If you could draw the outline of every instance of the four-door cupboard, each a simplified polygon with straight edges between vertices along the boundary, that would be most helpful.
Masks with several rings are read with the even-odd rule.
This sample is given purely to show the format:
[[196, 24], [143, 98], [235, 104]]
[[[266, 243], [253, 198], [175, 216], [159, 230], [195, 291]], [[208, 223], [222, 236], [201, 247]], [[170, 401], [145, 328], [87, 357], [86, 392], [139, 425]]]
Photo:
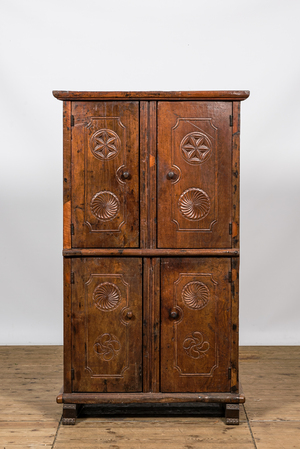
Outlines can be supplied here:
[[205, 402], [223, 404], [227, 424], [239, 424], [239, 406], [245, 399], [240, 390], [238, 375], [239, 179], [240, 102], [250, 96], [248, 91], [153, 92], [82, 92], [54, 91], [54, 96], [63, 101], [64, 191], [64, 387], [57, 399], [63, 405], [63, 424], [74, 424], [81, 404], [168, 403]]

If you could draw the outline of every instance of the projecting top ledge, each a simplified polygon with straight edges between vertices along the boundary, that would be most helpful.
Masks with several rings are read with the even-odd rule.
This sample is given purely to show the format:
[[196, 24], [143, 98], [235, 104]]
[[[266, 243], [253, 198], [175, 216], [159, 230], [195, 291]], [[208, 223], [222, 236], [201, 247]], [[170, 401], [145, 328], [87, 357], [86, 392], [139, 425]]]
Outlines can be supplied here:
[[154, 91], [112, 92], [79, 91], [53, 91], [53, 95], [58, 99], [67, 101], [96, 100], [126, 100], [130, 99], [143, 100], [170, 100], [168, 101], [177, 100], [203, 100], [226, 101], [242, 101], [249, 97], [250, 92], [246, 90], [242, 91], [187, 91], [177, 92]]

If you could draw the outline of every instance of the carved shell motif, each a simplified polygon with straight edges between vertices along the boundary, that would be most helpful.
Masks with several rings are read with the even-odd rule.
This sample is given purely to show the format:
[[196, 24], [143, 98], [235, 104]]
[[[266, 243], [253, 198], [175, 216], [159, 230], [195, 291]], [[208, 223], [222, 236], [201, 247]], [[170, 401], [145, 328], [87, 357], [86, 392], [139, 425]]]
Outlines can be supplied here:
[[210, 201], [208, 195], [204, 191], [199, 188], [191, 188], [184, 191], [181, 195], [178, 202], [178, 206], [180, 211], [184, 218], [191, 220], [200, 220], [206, 217], [210, 210]]
[[109, 221], [115, 218], [118, 213], [120, 208], [120, 204], [119, 200], [116, 195], [111, 192], [107, 191], [102, 191], [93, 196], [91, 203], [91, 210], [93, 214], [97, 219], [105, 221]]
[[93, 347], [94, 351], [101, 359], [105, 361], [109, 361], [113, 359], [118, 353], [121, 348], [121, 345], [118, 339], [115, 335], [107, 333], [105, 333], [98, 337], [95, 342]]
[[186, 337], [183, 343], [183, 348], [187, 355], [192, 358], [194, 359], [198, 359], [206, 356], [207, 351], [208, 351], [210, 346], [208, 342], [203, 340], [205, 339], [204, 338], [201, 332], [197, 331], [196, 331], [186, 336]]
[[121, 294], [119, 289], [114, 283], [105, 282], [98, 285], [94, 291], [93, 296], [94, 303], [97, 308], [102, 311], [109, 311], [113, 310], [117, 308], [121, 300]]
[[192, 281], [185, 285], [182, 291], [182, 299], [186, 306], [191, 309], [195, 309], [199, 310], [206, 306], [209, 300], [210, 295], [208, 287], [203, 283], [199, 281]]

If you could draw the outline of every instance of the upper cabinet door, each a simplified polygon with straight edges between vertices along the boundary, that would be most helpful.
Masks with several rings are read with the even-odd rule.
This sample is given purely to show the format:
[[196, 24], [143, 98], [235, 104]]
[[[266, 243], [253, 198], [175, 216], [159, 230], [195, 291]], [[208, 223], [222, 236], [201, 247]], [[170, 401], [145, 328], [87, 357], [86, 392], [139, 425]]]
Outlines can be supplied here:
[[72, 239], [72, 248], [87, 247], [93, 248], [102, 247], [139, 247], [139, 109], [138, 102], [103, 102], [92, 101], [88, 102], [72, 102], [72, 113], [74, 120], [72, 131], [72, 221], [74, 228]]
[[186, 102], [158, 102], [158, 248], [222, 248], [231, 247], [231, 237], [229, 233], [229, 224], [231, 220], [231, 161], [232, 131], [230, 124], [230, 115], [232, 115], [232, 102], [202, 101], [190, 101]]

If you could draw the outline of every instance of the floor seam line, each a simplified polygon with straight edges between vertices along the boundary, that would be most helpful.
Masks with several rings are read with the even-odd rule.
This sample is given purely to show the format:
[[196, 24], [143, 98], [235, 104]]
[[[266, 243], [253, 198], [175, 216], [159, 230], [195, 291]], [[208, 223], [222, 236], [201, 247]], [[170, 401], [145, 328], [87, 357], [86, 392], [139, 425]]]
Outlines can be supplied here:
[[247, 424], [251, 435], [252, 439], [255, 449], [257, 449], [256, 441], [255, 440], [251, 427], [248, 417], [248, 414], [247, 414], [245, 405], [243, 403], [243, 406], [245, 414], [247, 420]]
[[55, 449], [54, 448], [58, 434], [61, 424], [62, 420], [62, 414], [60, 420], [61, 421], [59, 421], [55, 435], [51, 448], [51, 449]]

